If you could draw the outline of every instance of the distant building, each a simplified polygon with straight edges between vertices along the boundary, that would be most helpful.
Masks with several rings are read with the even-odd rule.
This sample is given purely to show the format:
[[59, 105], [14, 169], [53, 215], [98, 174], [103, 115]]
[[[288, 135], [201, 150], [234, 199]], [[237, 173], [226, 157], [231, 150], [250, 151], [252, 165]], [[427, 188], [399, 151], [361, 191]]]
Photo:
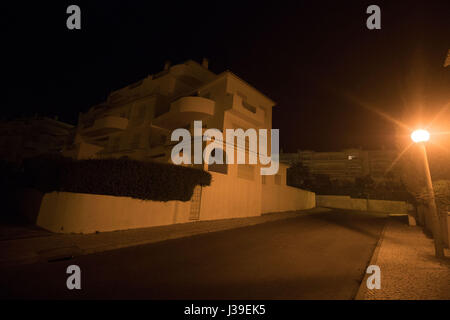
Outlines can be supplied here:
[[0, 159], [11, 162], [20, 163], [23, 159], [44, 154], [59, 154], [67, 143], [74, 126], [57, 120], [45, 117], [34, 117], [0, 122]]
[[375, 180], [381, 180], [389, 176], [395, 179], [399, 179], [399, 174], [395, 168], [390, 168], [394, 162], [397, 156], [397, 152], [392, 150], [375, 150], [348, 149], [337, 152], [327, 152], [299, 151], [296, 153], [282, 153], [279, 160], [287, 164], [292, 164], [296, 162], [301, 162], [314, 174], [323, 174], [328, 176], [333, 180], [349, 180], [353, 181], [357, 178], [369, 175]]

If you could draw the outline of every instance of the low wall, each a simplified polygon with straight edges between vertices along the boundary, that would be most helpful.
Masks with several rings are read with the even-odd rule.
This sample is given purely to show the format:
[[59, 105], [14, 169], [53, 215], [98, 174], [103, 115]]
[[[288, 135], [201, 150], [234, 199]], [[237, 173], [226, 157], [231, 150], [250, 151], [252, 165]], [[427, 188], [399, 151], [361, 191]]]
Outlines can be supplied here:
[[[53, 192], [44, 195], [37, 220], [37, 225], [54, 232], [63, 233], [90, 233], [141, 228], [191, 222], [189, 218], [192, 201], [183, 202], [179, 201], [160, 202], [156, 201], [147, 201], [123, 197], [63, 192]], [[265, 185], [254, 179], [241, 179], [236, 176], [235, 168], [231, 168], [228, 175], [212, 172], [212, 186], [202, 187], [199, 220], [209, 220], [238, 218], [258, 216], [263, 213], [291, 211], [314, 208], [316, 202], [314, 193], [283, 185]]]
[[368, 200], [368, 206], [367, 210], [369, 211], [384, 212], [402, 214], [407, 214], [408, 212], [408, 207], [406, 202], [404, 201], [400, 201], [380, 200]]
[[261, 190], [261, 184], [251, 180], [242, 179], [213, 172], [209, 172], [212, 176], [211, 186], [202, 188], [202, 192], [200, 218], [202, 220], [212, 220], [219, 219], [238, 218], [254, 216], [259, 216], [261, 213], [261, 200], [260, 196]]
[[354, 199], [348, 196], [330, 196], [316, 195], [316, 205], [322, 207], [336, 208], [343, 209], [366, 211], [370, 211], [387, 213], [398, 214], [407, 214], [408, 210], [407, 202], [401, 201], [377, 200], [358, 199]]
[[121, 197], [63, 192], [52, 192], [44, 195], [37, 220], [37, 225], [54, 232], [65, 233], [93, 233], [97, 231], [105, 232], [110, 231], [166, 225], [177, 223], [188, 222], [188, 215], [190, 206], [190, 202], [172, 201], [168, 202], [148, 201], [134, 199], [127, 197]]
[[293, 211], [314, 208], [316, 205], [315, 193], [288, 186], [271, 184], [272, 185], [262, 185], [261, 202], [261, 212], [264, 213], [276, 212]]

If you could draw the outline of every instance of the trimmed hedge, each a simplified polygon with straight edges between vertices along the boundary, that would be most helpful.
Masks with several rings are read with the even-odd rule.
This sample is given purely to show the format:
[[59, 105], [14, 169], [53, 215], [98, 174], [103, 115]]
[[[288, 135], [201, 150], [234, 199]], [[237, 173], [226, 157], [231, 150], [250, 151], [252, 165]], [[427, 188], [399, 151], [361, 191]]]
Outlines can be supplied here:
[[191, 200], [195, 185], [208, 186], [211, 182], [211, 175], [203, 170], [163, 163], [151, 162], [143, 162], [127, 159], [108, 159], [74, 160], [67, 158], [46, 156], [28, 159], [24, 162], [24, 180], [27, 186], [45, 192], [57, 191], [131, 197], [144, 200], [165, 201], [175, 200], [186, 201]]

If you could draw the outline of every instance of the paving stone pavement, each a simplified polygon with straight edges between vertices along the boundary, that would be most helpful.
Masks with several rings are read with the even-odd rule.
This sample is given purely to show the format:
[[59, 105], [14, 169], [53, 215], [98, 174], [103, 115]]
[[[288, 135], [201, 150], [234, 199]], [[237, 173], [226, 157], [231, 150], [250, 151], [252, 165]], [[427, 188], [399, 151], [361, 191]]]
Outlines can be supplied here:
[[364, 278], [356, 298], [358, 300], [429, 300], [433, 299], [446, 300], [450, 299], [450, 251], [446, 249], [445, 258], [439, 259], [435, 257], [433, 240], [427, 237], [423, 232], [421, 227], [408, 225], [390, 218], [386, 226], [370, 264], [378, 265], [381, 270], [381, 288], [369, 290], [366, 284], [368, 274]]

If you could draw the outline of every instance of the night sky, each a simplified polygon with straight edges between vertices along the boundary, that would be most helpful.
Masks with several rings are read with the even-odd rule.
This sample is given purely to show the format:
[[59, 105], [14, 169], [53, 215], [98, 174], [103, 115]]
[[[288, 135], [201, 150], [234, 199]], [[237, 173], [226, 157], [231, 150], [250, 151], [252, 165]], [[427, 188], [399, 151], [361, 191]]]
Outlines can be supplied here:
[[[74, 1], [43, 2], [22, 2], [11, 5], [2, 4], [2, 53], [2, 75], [7, 98], [2, 100], [3, 118], [38, 115], [57, 116], [62, 120], [76, 125], [78, 113], [87, 111], [91, 106], [106, 99], [108, 93], [162, 70], [165, 60], [177, 64], [189, 59], [200, 61], [204, 56], [210, 60], [210, 69], [218, 74], [228, 68], [278, 103], [273, 114], [273, 127], [280, 129], [281, 146], [285, 152], [299, 149], [334, 150], [350, 147], [370, 148], [393, 147], [394, 124], [359, 106], [360, 102], [397, 117], [405, 112], [405, 103], [419, 91], [422, 96], [425, 110], [433, 110], [450, 100], [450, 68], [444, 68], [443, 63], [450, 44], [450, 1], [291, 1], [238, 1]], [[71, 4], [80, 5], [82, 13], [82, 30], [66, 29], [66, 7]], [[381, 7], [381, 30], [366, 29], [366, 7], [374, 3]]]

